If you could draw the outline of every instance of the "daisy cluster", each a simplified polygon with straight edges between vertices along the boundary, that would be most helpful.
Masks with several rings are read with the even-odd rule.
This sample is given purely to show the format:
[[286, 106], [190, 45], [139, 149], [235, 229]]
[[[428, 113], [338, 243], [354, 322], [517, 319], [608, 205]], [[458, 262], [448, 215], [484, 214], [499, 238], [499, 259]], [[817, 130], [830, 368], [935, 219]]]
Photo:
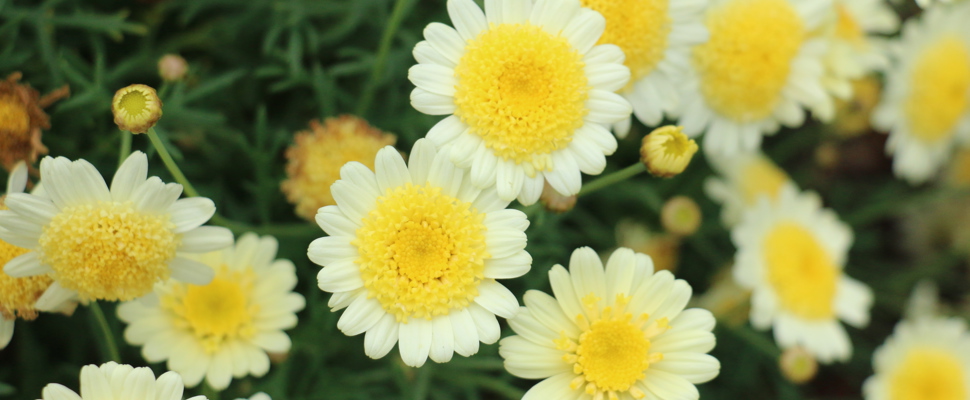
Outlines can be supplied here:
[[[794, 135], [811, 120], [835, 124], [841, 104], [864, 97], [866, 80], [884, 76], [886, 91], [872, 100], [871, 125], [889, 134], [886, 145], [895, 175], [916, 186], [934, 178], [956, 148], [970, 143], [970, 2], [918, 2], [926, 10], [904, 23], [883, 0], [484, 0], [446, 0], [449, 22], [428, 23], [412, 52], [410, 105], [419, 113], [439, 117], [407, 154], [394, 147], [398, 138], [350, 115], [310, 123], [285, 153], [287, 178], [279, 186], [299, 217], [314, 222], [325, 233], [304, 247], [322, 292], [340, 333], [362, 337], [363, 354], [377, 360], [393, 353], [408, 368], [473, 356], [494, 343], [509, 375], [539, 381], [523, 393], [522, 399], [699, 399], [702, 385], [721, 374], [721, 362], [712, 355], [717, 321], [731, 329], [771, 331], [770, 352], [782, 353], [780, 368], [794, 383], [813, 379], [815, 364], [847, 363], [854, 357], [850, 329], [867, 329], [876, 293], [852, 274], [853, 229], [814, 190], [805, 190], [761, 149], [767, 135]], [[154, 128], [164, 113], [159, 91], [139, 83], [119, 90], [111, 101], [114, 121], [126, 136], [145, 134], [176, 184], [149, 175], [149, 154], [125, 148], [109, 183], [90, 161], [47, 156], [39, 137], [50, 125], [42, 108], [67, 93], [56, 92], [42, 98], [13, 75], [0, 85], [0, 161], [10, 172], [0, 211], [0, 349], [11, 343], [15, 320], [37, 319], [39, 311], [71, 314], [80, 304], [105, 321], [99, 304], [113, 301], [125, 343], [138, 348], [144, 361], [169, 370], [157, 378], [149, 368], [111, 362], [80, 368], [80, 394], [57, 383], [43, 388], [43, 400], [182, 399], [185, 388], [216, 395], [244, 377], [263, 377], [294, 348], [289, 334], [303, 308], [322, 309], [321, 292], [299, 294], [297, 264], [279, 256], [280, 241], [216, 213], [216, 203], [192, 188]], [[528, 233], [539, 212], [569, 212], [580, 197], [648, 170], [656, 179], [677, 177], [700, 148], [714, 175], [703, 182], [704, 192], [721, 207], [720, 221], [736, 251], [730, 271], [701, 298], [677, 272], [677, 248], [703, 225], [697, 201], [679, 196], [657, 207], [667, 236], [657, 237], [630, 223], [618, 226], [621, 245], [603, 256], [587, 246], [566, 250], [570, 257], [538, 273], [550, 289], [513, 292], [511, 282], [533, 272]], [[914, 295], [909, 311], [873, 357], [873, 375], [858, 388], [869, 399], [966, 399], [970, 390], [970, 337], [964, 320], [939, 314], [927, 289]], [[606, 172], [608, 159], [644, 127], [656, 128], [639, 142], [639, 163], [595, 180], [583, 180]], [[187, 75], [186, 59], [168, 55], [158, 63], [163, 80], [176, 83]], [[250, 400], [269, 400], [265, 393], [255, 393]]]

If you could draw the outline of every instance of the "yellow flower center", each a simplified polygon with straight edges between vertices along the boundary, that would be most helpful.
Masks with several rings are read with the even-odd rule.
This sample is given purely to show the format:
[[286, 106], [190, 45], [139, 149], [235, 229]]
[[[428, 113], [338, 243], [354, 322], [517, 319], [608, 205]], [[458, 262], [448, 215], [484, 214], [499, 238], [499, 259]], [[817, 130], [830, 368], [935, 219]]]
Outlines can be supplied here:
[[966, 384], [966, 371], [959, 359], [949, 352], [939, 349], [924, 347], [909, 350], [894, 373], [890, 376], [890, 400], [965, 400], [968, 395]]
[[130, 115], [135, 116], [148, 111], [147, 108], [148, 100], [145, 94], [138, 90], [133, 90], [123, 95], [120, 101], [120, 107]]
[[626, 311], [625, 308], [631, 297], [621, 294], [617, 295], [615, 305], [599, 308], [600, 299], [591, 293], [582, 300], [590, 318], [580, 314], [574, 318], [582, 332], [577, 341], [572, 341], [563, 331], [560, 338], [554, 341], [557, 349], [566, 351], [563, 361], [573, 365], [573, 372], [579, 375], [570, 384], [570, 389], [577, 390], [585, 385], [585, 392], [597, 399], [617, 399], [621, 393], [627, 393], [637, 399], [645, 398], [645, 393], [633, 386], [637, 381], [643, 379], [651, 364], [663, 359], [662, 353], [650, 352], [652, 339], [669, 329], [668, 319], [663, 318], [648, 326], [649, 315], [642, 314], [634, 318], [633, 314]]
[[756, 203], [761, 196], [767, 195], [771, 200], [775, 200], [783, 187], [789, 180], [788, 176], [779, 168], [769, 161], [758, 159], [749, 163], [744, 168], [741, 174], [739, 184], [744, 202], [748, 205], [752, 205]]
[[[8, 320], [17, 317], [29, 320], [37, 317], [37, 313], [34, 307], [37, 299], [43, 294], [53, 281], [48, 275], [42, 275], [20, 278], [14, 278], [2, 272], [2, 267], [12, 259], [28, 252], [30, 250], [15, 246], [0, 239], [0, 317]], [[0, 210], [5, 208], [0, 200]]]
[[455, 69], [457, 80], [455, 99], [457, 108], [455, 115], [459, 116], [496, 156], [541, 170], [551, 170], [551, 152], [569, 146], [575, 130], [583, 126], [589, 89], [581, 54], [564, 38], [547, 33], [537, 26], [526, 24], [504, 24], [492, 26], [467, 43], [465, 52]]
[[817, 240], [813, 234], [803, 227], [793, 222], [783, 222], [776, 225], [768, 234], [763, 242], [768, 281], [776, 293], [782, 307], [796, 316], [807, 319], [830, 319], [834, 314], [833, 306], [837, 285], [841, 272], [833, 262], [832, 258]]
[[8, 94], [0, 97], [0, 126], [5, 132], [19, 134], [21, 139], [26, 138], [29, 132], [30, 118], [26, 108], [22, 101], [15, 95]]
[[710, 32], [710, 41], [694, 48], [693, 63], [701, 79], [701, 90], [709, 107], [716, 112], [735, 121], [744, 123], [764, 119], [772, 113], [788, 80], [792, 62], [805, 39], [806, 33], [802, 20], [789, 2], [785, 0], [733, 0], [709, 11], [705, 22]]
[[151, 292], [154, 283], [169, 278], [168, 262], [174, 258], [181, 241], [180, 235], [173, 233], [174, 226], [167, 215], [145, 214], [135, 210], [131, 202], [100, 202], [96, 203], [63, 208], [44, 229], [38, 243], [42, 262], [52, 267], [55, 279], [65, 288], [77, 291], [82, 300], [102, 299], [127, 301]]
[[620, 47], [626, 55], [625, 64], [631, 71], [631, 77], [628, 89], [636, 82], [650, 74], [664, 57], [672, 21], [668, 14], [669, 0], [581, 0], [582, 5], [601, 13], [606, 18], [606, 29], [597, 44], [614, 44]]
[[484, 260], [490, 257], [485, 248], [485, 214], [478, 212], [471, 204], [441, 193], [441, 187], [408, 185], [388, 190], [386, 194], [378, 199], [376, 207], [363, 221], [352, 244], [356, 246], [360, 256], [357, 260], [368, 296], [377, 299], [386, 311], [403, 323], [413, 318], [430, 319], [434, 316], [448, 314], [452, 310], [466, 308], [478, 295], [477, 288], [484, 278]]
[[865, 43], [866, 36], [864, 31], [856, 19], [843, 4], [835, 4], [836, 14], [835, 33], [835, 37], [857, 45], [861, 45]]
[[207, 353], [211, 354], [217, 352], [225, 342], [243, 338], [251, 338], [256, 331], [253, 325], [253, 316], [259, 312], [259, 306], [249, 303], [256, 277], [250, 268], [244, 271], [232, 271], [223, 265], [218, 271], [217, 275], [208, 285], [200, 286], [182, 283], [174, 283], [161, 298], [162, 306], [174, 312], [180, 319], [177, 323], [179, 327], [189, 330], [199, 339]]
[[910, 94], [905, 103], [904, 108], [909, 124], [911, 134], [925, 142], [934, 142], [952, 136], [954, 128], [961, 118], [967, 115], [970, 92], [970, 51], [967, 43], [954, 35], [948, 35], [929, 45], [921, 52], [910, 75]]

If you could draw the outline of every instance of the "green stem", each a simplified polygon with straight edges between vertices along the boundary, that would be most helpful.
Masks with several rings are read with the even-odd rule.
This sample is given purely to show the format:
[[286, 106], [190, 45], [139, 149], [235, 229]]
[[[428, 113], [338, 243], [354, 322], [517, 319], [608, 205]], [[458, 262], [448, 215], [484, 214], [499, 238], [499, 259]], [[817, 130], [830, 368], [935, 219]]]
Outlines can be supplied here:
[[612, 185], [626, 180], [647, 170], [644, 164], [639, 162], [623, 169], [601, 177], [583, 186], [581, 190], [577, 196], [580, 197], [591, 193]]
[[385, 68], [386, 60], [396, 32], [406, 14], [406, 11], [412, 0], [396, 0], [394, 8], [382, 36], [378, 51], [372, 68], [371, 73], [357, 107], [356, 114], [363, 117], [368, 110], [373, 100], [375, 91], [379, 80]]
[[121, 135], [121, 143], [119, 155], [119, 160], [118, 164], [120, 166], [127, 159], [131, 152], [132, 140], [133, 135], [131, 132], [122, 130], [120, 131]]
[[220, 400], [220, 392], [213, 388], [206, 382], [202, 387], [202, 395], [206, 397], [209, 400]]
[[103, 335], [110, 360], [121, 363], [120, 353], [112, 332], [105, 316], [98, 302], [94, 301], [89, 303], [88, 307]]
[[414, 383], [413, 398], [415, 400], [424, 400], [427, 396], [434, 364], [432, 363], [427, 363], [421, 368], [418, 371], [415, 384]]
[[153, 128], [150, 128], [147, 134], [153, 146], [161, 158], [166, 167], [178, 183], [182, 185], [186, 194], [191, 197], [198, 197], [199, 194], [187, 179], [177, 165]]

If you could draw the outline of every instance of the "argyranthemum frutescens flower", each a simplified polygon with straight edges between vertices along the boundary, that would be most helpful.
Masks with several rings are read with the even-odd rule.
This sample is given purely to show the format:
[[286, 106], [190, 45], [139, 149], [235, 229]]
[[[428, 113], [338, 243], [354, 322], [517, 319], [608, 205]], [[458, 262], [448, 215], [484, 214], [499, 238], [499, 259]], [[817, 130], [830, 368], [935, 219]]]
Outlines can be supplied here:
[[439, 23], [430, 23], [423, 33], [426, 39], [415, 46], [414, 55], [419, 64], [410, 69], [409, 78], [416, 87], [411, 94], [412, 105], [421, 112], [433, 115], [449, 115], [428, 132], [427, 137], [461, 168], [471, 168], [471, 181], [479, 187], [496, 186], [500, 198], [510, 201], [516, 198], [525, 205], [537, 202], [546, 180], [558, 192], [566, 196], [578, 193], [581, 187], [581, 172], [593, 175], [601, 173], [605, 167], [605, 156], [615, 152], [617, 141], [605, 126], [627, 119], [632, 111], [630, 103], [613, 92], [627, 85], [630, 70], [622, 65], [624, 53], [614, 45], [594, 46], [604, 30], [605, 22], [599, 13], [580, 7], [579, 0], [489, 0], [484, 13], [472, 0], [448, 0], [448, 10], [455, 28]]
[[371, 127], [366, 121], [354, 116], [346, 115], [336, 118], [328, 118], [322, 125], [316, 120], [310, 122], [310, 130], [297, 133], [293, 145], [286, 152], [287, 164], [286, 171], [288, 179], [281, 183], [281, 188], [288, 200], [296, 205], [296, 214], [311, 221], [320, 207], [336, 204], [330, 192], [330, 187], [339, 177], [339, 170], [346, 163], [352, 161], [361, 162], [372, 169], [375, 155], [382, 147], [395, 144], [396, 136]]
[[966, 399], [970, 390], [970, 339], [965, 322], [956, 318], [947, 318], [935, 316], [923, 316], [916, 319], [902, 321], [897, 325], [893, 334], [873, 355], [874, 374], [863, 383], [863, 391], [866, 400], [932, 400]]
[[415, 144], [407, 166], [398, 151], [389, 146], [379, 152], [375, 162], [376, 174], [357, 162], [348, 163], [341, 170], [341, 178], [331, 188], [338, 205], [321, 208], [316, 221], [330, 236], [314, 240], [308, 250], [309, 259], [324, 267], [317, 276], [321, 290], [334, 293], [329, 304], [334, 311], [347, 307], [336, 326], [349, 336], [365, 333], [365, 353], [372, 358], [384, 357], [397, 343], [403, 360], [409, 366], [422, 366], [428, 357], [437, 362], [449, 362], [454, 352], [467, 357], [478, 352], [479, 342], [490, 344], [498, 340], [500, 333], [496, 315], [506, 318], [514, 316], [518, 306], [515, 296], [496, 280], [519, 277], [530, 269], [532, 258], [525, 250], [528, 221], [521, 211], [505, 208], [510, 202], [498, 198], [495, 188], [480, 190], [470, 182], [467, 171], [456, 168], [445, 153], [437, 152], [430, 141], [421, 138]]
[[[624, 63], [631, 71], [630, 82], [618, 92], [632, 104], [634, 116], [647, 126], [657, 126], [665, 115], [676, 116], [680, 106], [678, 85], [685, 69], [689, 68], [690, 48], [707, 40], [707, 31], [703, 24], [703, 14], [708, 1], [648, 0], [581, 0], [582, 5], [602, 14], [606, 20], [606, 28], [598, 44], [615, 44], [623, 50], [626, 56]], [[631, 118], [614, 123], [613, 128], [618, 137], [625, 137], [630, 128]]]
[[741, 220], [732, 230], [732, 238], [737, 248], [733, 273], [736, 281], [741, 285], [752, 290], [750, 320], [754, 327], [760, 329], [772, 328], [776, 342], [782, 349], [800, 345], [811, 353], [822, 363], [847, 360], [851, 353], [851, 344], [844, 328], [839, 323], [839, 319], [859, 328], [868, 324], [873, 295], [866, 285], [847, 276], [843, 271], [848, 251], [853, 239], [851, 229], [837, 218], [833, 211], [821, 208], [821, 199], [813, 192], [799, 193], [793, 184], [784, 185], [775, 202], [764, 196], [753, 206], [745, 210]]
[[[176, 372], [166, 372], [156, 379], [152, 370], [146, 367], [135, 368], [129, 365], [108, 362], [100, 366], [90, 365], [82, 367], [80, 375], [80, 396], [75, 392], [60, 384], [49, 384], [43, 389], [42, 400], [108, 400], [127, 399], [150, 400], [182, 400], [184, 388], [181, 377]], [[206, 396], [196, 396], [187, 400], [205, 400]]]
[[852, 81], [861, 79], [871, 72], [888, 66], [885, 43], [873, 34], [891, 34], [896, 32], [899, 26], [899, 18], [893, 9], [883, 0], [834, 0], [822, 35], [828, 40], [828, 50], [824, 58], [826, 73], [824, 84], [831, 94], [843, 100], [849, 100], [853, 95]]
[[525, 306], [508, 323], [518, 335], [505, 338], [500, 342], [500, 354], [505, 360], [505, 367], [511, 374], [528, 379], [545, 379], [525, 393], [524, 400], [553, 399], [651, 399], [668, 400], [697, 399], [699, 395], [694, 384], [706, 382], [717, 376], [721, 367], [718, 360], [707, 354], [716, 344], [711, 330], [716, 323], [711, 313], [702, 309], [683, 310], [691, 296], [690, 286], [667, 271], [654, 272], [651, 258], [626, 248], [617, 249], [609, 258], [605, 270], [599, 256], [589, 247], [573, 250], [568, 271], [560, 265], [553, 266], [548, 275], [555, 298], [537, 290], [529, 290], [524, 297]]
[[970, 17], [970, 2], [959, 5], [931, 8], [919, 17], [905, 23], [900, 43], [892, 54], [895, 64], [887, 73], [887, 86], [881, 102], [873, 113], [873, 127], [890, 132], [886, 150], [893, 155], [893, 168], [896, 175], [914, 184], [928, 180], [947, 160], [955, 142], [970, 143], [970, 31], [965, 26]]
[[[54, 280], [48, 275], [42, 275], [19, 278], [12, 278], [0, 270], [0, 349], [5, 348], [11, 340], [16, 319], [33, 320], [38, 316], [37, 304]], [[22, 161], [13, 168], [7, 182], [6, 194], [24, 192], [28, 179], [27, 165]], [[0, 240], [0, 269], [9, 261], [30, 251]], [[67, 306], [69, 302], [62, 301], [58, 304], [49, 304], [47, 309], [52, 310]], [[4, 197], [0, 195], [0, 210], [6, 210], [4, 203]], [[5, 230], [0, 226], [0, 231]]]
[[44, 196], [21, 193], [8, 194], [5, 201], [8, 210], [0, 211], [0, 238], [11, 244], [31, 250], [7, 263], [3, 271], [14, 278], [50, 274], [55, 281], [44, 295], [55, 300], [76, 295], [83, 301], [98, 300], [129, 300], [150, 293], [155, 282], [171, 278], [206, 285], [214, 274], [208, 266], [181, 256], [179, 252], [192, 253], [213, 251], [232, 244], [232, 233], [223, 227], [201, 226], [216, 212], [212, 200], [200, 197], [181, 199], [182, 186], [174, 183], [165, 184], [157, 177], [147, 178], [148, 163], [145, 153], [135, 151], [118, 169], [109, 188], [94, 166], [84, 160], [71, 161], [63, 157], [43, 159], [40, 165]]
[[831, 5], [830, 0], [713, 0], [707, 11], [705, 22], [710, 34], [709, 42], [693, 47], [691, 65], [682, 100], [684, 105], [679, 124], [689, 136], [706, 132], [703, 146], [707, 154], [730, 155], [759, 149], [763, 135], [776, 133], [780, 125], [796, 127], [805, 122], [804, 106], [826, 120], [834, 113], [833, 101], [822, 86], [823, 71], [821, 58], [826, 50], [824, 39], [810, 37], [810, 33], [819, 27]]
[[710, 198], [722, 204], [721, 219], [725, 226], [732, 227], [738, 222], [744, 209], [753, 206], [761, 196], [766, 196], [773, 201], [779, 197], [782, 187], [792, 182], [788, 175], [765, 155], [759, 151], [730, 157], [721, 157], [715, 156], [707, 158], [714, 169], [721, 177], [711, 177], [706, 180], [704, 186], [706, 193]]
[[42, 110], [57, 100], [68, 96], [70, 92], [66, 84], [61, 88], [41, 97], [38, 91], [25, 84], [18, 83], [22, 76], [19, 72], [11, 73], [5, 80], [0, 80], [0, 166], [10, 171], [18, 161], [35, 162], [39, 154], [46, 154], [48, 149], [41, 143], [42, 129], [50, 129], [49, 116]]
[[195, 387], [204, 378], [209, 386], [221, 391], [229, 386], [232, 377], [241, 378], [247, 374], [259, 377], [267, 373], [270, 362], [267, 353], [287, 353], [292, 343], [283, 330], [295, 327], [297, 320], [295, 313], [303, 309], [305, 301], [302, 295], [292, 292], [297, 282], [294, 264], [288, 260], [275, 260], [278, 244], [275, 238], [268, 236], [260, 238], [252, 233], [243, 235], [233, 247], [193, 257], [217, 272], [208, 285], [197, 285], [170, 280], [156, 285], [153, 293], [147, 297], [122, 304], [118, 308], [118, 317], [129, 324], [125, 331], [125, 338], [130, 344], [143, 346], [142, 353], [146, 360], [153, 363], [167, 360], [168, 369], [180, 373], [189, 387]]

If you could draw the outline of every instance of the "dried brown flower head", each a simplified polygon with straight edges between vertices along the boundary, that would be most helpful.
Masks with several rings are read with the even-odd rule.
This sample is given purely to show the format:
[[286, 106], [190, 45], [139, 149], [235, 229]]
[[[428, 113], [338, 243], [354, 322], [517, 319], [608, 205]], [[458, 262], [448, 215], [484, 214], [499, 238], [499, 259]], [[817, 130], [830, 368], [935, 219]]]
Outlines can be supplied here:
[[30, 164], [34, 163], [39, 155], [45, 154], [49, 151], [41, 142], [42, 129], [50, 129], [49, 116], [42, 110], [55, 101], [69, 96], [69, 90], [66, 85], [42, 97], [39, 92], [28, 85], [18, 83], [22, 76], [20, 72], [15, 72], [0, 82], [0, 162], [6, 170], [10, 171], [18, 161], [22, 160]]

